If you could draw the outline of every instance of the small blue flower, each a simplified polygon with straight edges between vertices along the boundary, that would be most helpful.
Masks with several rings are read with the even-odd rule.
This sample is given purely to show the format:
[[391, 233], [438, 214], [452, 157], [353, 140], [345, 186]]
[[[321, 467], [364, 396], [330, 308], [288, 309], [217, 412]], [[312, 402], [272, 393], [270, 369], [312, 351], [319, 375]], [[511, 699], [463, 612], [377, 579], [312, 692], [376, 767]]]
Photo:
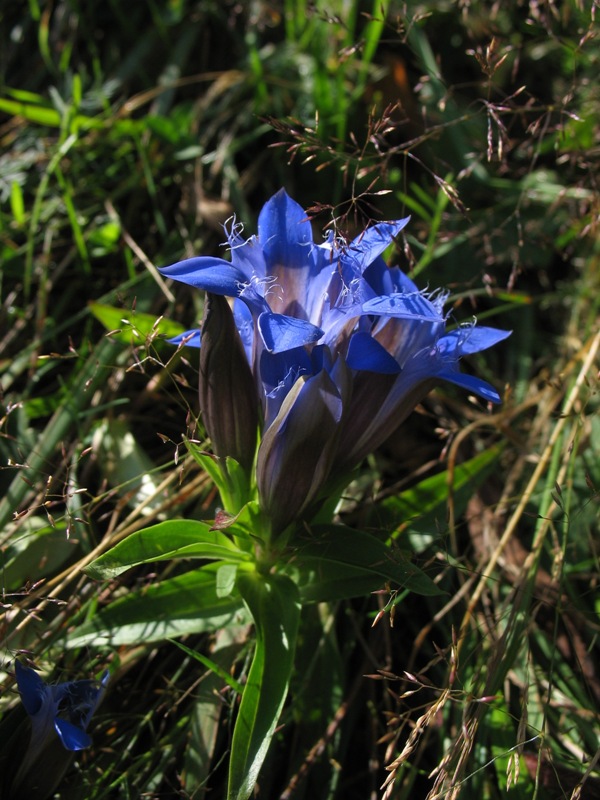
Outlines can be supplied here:
[[38, 673], [16, 661], [15, 668], [19, 692], [25, 709], [30, 718], [32, 727], [30, 749], [34, 751], [43, 747], [47, 740], [57, 735], [65, 749], [71, 751], [77, 751], [87, 748], [92, 742], [86, 731], [92, 716], [102, 699], [108, 680], [108, 673], [104, 674], [100, 682], [89, 680], [73, 681], [47, 686]]
[[[257, 462], [257, 480], [262, 504], [277, 521], [274, 527], [281, 529], [311, 504], [331, 472], [337, 479], [388, 438], [427, 393], [440, 381], [450, 381], [493, 403], [501, 402], [497, 391], [485, 381], [459, 371], [460, 357], [484, 350], [509, 336], [511, 332], [465, 324], [446, 334], [445, 292], [422, 292], [398, 267], [388, 268], [381, 254], [408, 223], [408, 218], [373, 225], [350, 243], [337, 240], [332, 233], [319, 245], [313, 241], [311, 225], [304, 210], [281, 189], [265, 204], [258, 218], [258, 235], [243, 240], [240, 225], [234, 221], [227, 234], [232, 261], [209, 256], [186, 259], [161, 270], [162, 274], [213, 294], [234, 298], [233, 317], [257, 388], [263, 423]], [[202, 338], [188, 330], [186, 343], [198, 346]]]
[[15, 661], [17, 683], [23, 706], [29, 718], [16, 728], [10, 743], [10, 753], [3, 766], [5, 795], [13, 800], [45, 800], [52, 795], [60, 783], [76, 752], [86, 748], [92, 743], [86, 731], [92, 716], [102, 699], [108, 680], [108, 672], [98, 681], [86, 680], [67, 682], [55, 685], [47, 685], [35, 671]]

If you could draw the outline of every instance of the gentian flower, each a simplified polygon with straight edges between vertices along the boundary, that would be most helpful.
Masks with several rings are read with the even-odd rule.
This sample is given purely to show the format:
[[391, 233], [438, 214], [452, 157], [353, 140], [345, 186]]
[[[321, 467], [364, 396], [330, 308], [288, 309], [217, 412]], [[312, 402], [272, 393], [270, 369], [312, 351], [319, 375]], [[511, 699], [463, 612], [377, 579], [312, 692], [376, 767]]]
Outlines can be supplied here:
[[[460, 357], [486, 349], [507, 337], [510, 332], [468, 323], [446, 333], [445, 292], [422, 292], [398, 267], [388, 267], [381, 255], [408, 223], [409, 218], [375, 224], [349, 243], [336, 239], [332, 231], [321, 244], [314, 243], [311, 226], [304, 210], [281, 189], [265, 204], [258, 218], [258, 235], [243, 240], [241, 226], [234, 221], [226, 233], [232, 261], [210, 256], [190, 258], [162, 269], [162, 274], [212, 294], [234, 298], [232, 316], [252, 375], [262, 416], [262, 435], [257, 458], [257, 481], [262, 508], [266, 509], [276, 533], [303, 514], [332, 482], [336, 482], [389, 437], [434, 385], [447, 380], [495, 404], [501, 400], [496, 390], [484, 380], [459, 372]], [[204, 334], [191, 331], [184, 335], [188, 344], [205, 346]], [[240, 404], [251, 401], [245, 392], [228, 385]]]
[[72, 681], [48, 686], [38, 673], [16, 661], [15, 668], [18, 687], [22, 702], [30, 721], [30, 730], [29, 744], [11, 787], [11, 797], [47, 797], [53, 792], [68, 766], [74, 752], [87, 748], [92, 742], [86, 731], [92, 716], [103, 697], [108, 680], [108, 673], [104, 674], [100, 682], [89, 680]]

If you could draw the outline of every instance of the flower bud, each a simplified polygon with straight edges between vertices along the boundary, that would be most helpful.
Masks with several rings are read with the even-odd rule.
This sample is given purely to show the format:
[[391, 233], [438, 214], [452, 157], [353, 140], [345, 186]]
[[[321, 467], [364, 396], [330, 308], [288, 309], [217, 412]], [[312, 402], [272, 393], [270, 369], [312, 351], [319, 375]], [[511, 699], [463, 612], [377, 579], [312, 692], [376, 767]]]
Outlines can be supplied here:
[[287, 395], [276, 418], [264, 434], [259, 449], [257, 464], [257, 481], [261, 503], [271, 522], [271, 534], [276, 535], [297, 519], [316, 497], [328, 477], [336, 450], [343, 408], [341, 393], [324, 368], [316, 376], [299, 378]]
[[232, 457], [248, 472], [252, 467], [256, 448], [258, 421], [258, 404], [255, 384], [229, 304], [223, 296], [207, 293], [205, 305], [205, 313], [201, 336], [200, 361], [200, 405], [206, 430], [212, 441], [216, 455], [221, 458]]

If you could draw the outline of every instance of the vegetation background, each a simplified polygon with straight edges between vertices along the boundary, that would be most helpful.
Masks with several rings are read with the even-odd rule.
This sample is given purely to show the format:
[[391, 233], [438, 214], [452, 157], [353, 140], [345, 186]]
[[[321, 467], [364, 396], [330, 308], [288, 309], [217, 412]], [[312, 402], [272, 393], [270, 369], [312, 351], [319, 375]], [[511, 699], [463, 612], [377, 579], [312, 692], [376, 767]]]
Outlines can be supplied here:
[[244, 628], [201, 629], [195, 611], [155, 635], [126, 614], [108, 638], [77, 634], [109, 602], [173, 573], [174, 567], [138, 568], [102, 585], [80, 572], [87, 562], [127, 534], [169, 515], [211, 519], [216, 503], [208, 476], [183, 452], [182, 435], [204, 436], [197, 415], [197, 363], [162, 340], [201, 319], [201, 296], [163, 282], [155, 268], [194, 254], [221, 253], [223, 221], [235, 214], [252, 234], [261, 205], [281, 186], [310, 211], [317, 232], [329, 226], [353, 236], [371, 220], [413, 216], [392, 258], [423, 287], [449, 287], [453, 319], [473, 318], [515, 331], [507, 343], [467, 364], [504, 391], [504, 404], [491, 412], [447, 386], [437, 390], [363, 469], [340, 512], [356, 524], [385, 526], [446, 592], [439, 598], [416, 597], [393, 588], [359, 601], [312, 608], [305, 618], [292, 694], [260, 782], [262, 798], [459, 798], [599, 798], [600, 602], [598, 369], [600, 274], [598, 162], [600, 134], [598, 4], [588, 0], [452, 1], [164, 0], [124, 4], [116, 0], [33, 0], [0, 5], [0, 530], [2, 731], [13, 726], [19, 704], [12, 667], [16, 654], [30, 658], [51, 681], [89, 677], [110, 666], [110, 692], [91, 725], [95, 746], [78, 757], [60, 790], [60, 798], [222, 797], [236, 693], [218, 676], [162, 636], [176, 637], [243, 680], [249, 657]]

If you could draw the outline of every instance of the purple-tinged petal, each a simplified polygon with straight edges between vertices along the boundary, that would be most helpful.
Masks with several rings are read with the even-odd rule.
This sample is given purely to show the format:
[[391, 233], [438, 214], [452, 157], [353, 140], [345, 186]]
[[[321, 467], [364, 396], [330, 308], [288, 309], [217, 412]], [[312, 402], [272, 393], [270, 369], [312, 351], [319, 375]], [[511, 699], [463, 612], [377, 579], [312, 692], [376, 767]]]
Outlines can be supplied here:
[[418, 287], [397, 267], [388, 267], [383, 258], [378, 258], [363, 272], [363, 278], [372, 289], [375, 296], [380, 295], [389, 295], [397, 293], [412, 294], [420, 293]]
[[267, 265], [283, 265], [288, 268], [301, 267], [306, 264], [310, 248], [313, 242], [312, 229], [306, 213], [299, 204], [290, 198], [282, 188], [264, 205], [260, 213], [258, 223], [258, 238], [262, 247]]
[[486, 349], [509, 337], [512, 332], [488, 327], [480, 327], [472, 325], [464, 325], [440, 338], [437, 343], [437, 347], [442, 357], [458, 358], [464, 355], [472, 354]]
[[355, 262], [362, 273], [392, 242], [395, 236], [408, 224], [410, 217], [399, 220], [379, 223], [367, 229], [350, 243], [345, 257]]
[[[334, 469], [343, 474], [354, 467], [364, 457], [371, 452], [393, 433], [396, 427], [396, 417], [399, 425], [403, 418], [400, 407], [400, 398], [405, 396], [407, 383], [404, 379], [404, 373], [393, 374], [358, 372], [354, 377], [350, 402], [345, 411], [336, 461]], [[415, 407], [411, 405], [410, 412]]]
[[163, 276], [217, 294], [233, 297], [237, 297], [242, 289], [248, 282], [250, 278], [245, 272], [225, 260], [214, 257], [207, 256], [187, 259], [163, 268], [159, 270]]
[[338, 255], [330, 244], [318, 245], [313, 244], [312, 229], [305, 211], [281, 189], [264, 207], [259, 217], [259, 238], [266, 262], [267, 277], [271, 281], [265, 283], [263, 294], [273, 312], [308, 320], [320, 326], [324, 306], [332, 276], [335, 272]]
[[263, 395], [261, 399], [264, 407], [264, 431], [268, 428], [279, 413], [281, 406], [290, 390], [301, 376], [313, 374], [311, 359], [305, 347], [295, 349], [278, 353], [272, 353], [263, 348], [259, 358], [259, 374]]
[[[269, 395], [276, 391], [278, 387], [285, 383], [289, 389], [302, 374], [312, 374], [311, 361], [305, 347], [278, 353], [273, 353], [263, 349], [260, 355], [259, 365], [260, 379], [265, 391]], [[294, 375], [290, 383], [289, 375]]]
[[90, 736], [83, 730], [75, 725], [64, 719], [57, 718], [54, 723], [56, 731], [65, 749], [72, 751], [78, 751], [89, 747], [92, 741]]
[[252, 365], [252, 357], [254, 334], [254, 323], [251, 311], [245, 303], [239, 299], [235, 299], [233, 305], [233, 312], [235, 324], [244, 347], [248, 363]]
[[230, 239], [231, 251], [231, 262], [233, 266], [241, 271], [248, 279], [252, 278], [259, 281], [265, 278], [267, 274], [265, 259], [263, 250], [256, 236], [252, 236], [245, 242]]
[[32, 717], [39, 712], [43, 704], [43, 699], [47, 689], [46, 685], [43, 680], [36, 671], [25, 666], [15, 659], [15, 670], [18, 687], [22, 702], [28, 715]]
[[280, 295], [272, 309], [290, 315], [300, 316], [318, 325], [322, 324], [324, 309], [330, 300], [338, 266], [336, 254], [328, 248], [312, 244], [305, 254], [305, 263], [301, 266], [290, 269], [280, 265], [274, 265], [274, 271], [277, 277]]
[[353, 298], [349, 298], [343, 303], [326, 308], [323, 317], [321, 324], [325, 331], [325, 336], [324, 340], [334, 351], [338, 349], [337, 344], [335, 344], [346, 340], [359, 321], [361, 316], [368, 316], [362, 311], [362, 302], [354, 302]]
[[353, 334], [350, 340], [346, 360], [349, 367], [353, 369], [384, 374], [398, 374], [402, 368], [389, 352], [368, 333], [359, 331]]
[[335, 453], [343, 407], [339, 390], [326, 372], [322, 372], [310, 378], [300, 378], [288, 393], [277, 417], [266, 431], [260, 444], [257, 461], [257, 482], [262, 506], [268, 514], [272, 535], [281, 532], [292, 522], [297, 519], [302, 512], [316, 497], [328, 476]]
[[200, 347], [201, 333], [200, 329], [191, 329], [167, 340], [168, 343], [178, 346], [183, 345], [198, 348]]
[[480, 396], [487, 401], [497, 404], [501, 402], [501, 398], [497, 391], [490, 384], [483, 380], [474, 376], [454, 370], [448, 369], [437, 373], [436, 378], [439, 380], [445, 380], [453, 383], [467, 390]]
[[424, 320], [420, 318], [397, 318], [382, 316], [375, 320], [370, 333], [395, 359], [403, 369], [410, 365], [414, 366], [415, 361], [427, 369], [428, 362], [426, 357], [428, 352], [432, 350], [444, 327], [444, 320]]
[[387, 296], [382, 296], [371, 299], [363, 304], [363, 311], [369, 314], [380, 315], [411, 320], [417, 320], [429, 322], [443, 322], [443, 316], [433, 303], [421, 294], [404, 294], [398, 293]]
[[305, 320], [278, 314], [274, 314], [265, 312], [258, 317], [258, 328], [266, 348], [269, 352], [279, 353], [299, 347], [312, 344], [319, 340], [323, 334], [322, 329]]

